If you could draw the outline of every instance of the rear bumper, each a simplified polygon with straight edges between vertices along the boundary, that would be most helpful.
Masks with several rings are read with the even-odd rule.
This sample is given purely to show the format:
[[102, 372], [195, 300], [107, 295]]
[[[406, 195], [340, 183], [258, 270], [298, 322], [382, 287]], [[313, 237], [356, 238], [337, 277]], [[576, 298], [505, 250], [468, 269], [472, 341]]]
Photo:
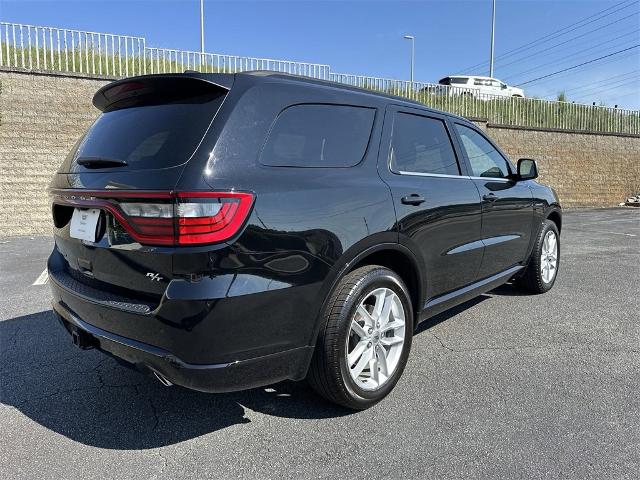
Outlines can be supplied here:
[[80, 336], [83, 348], [95, 348], [129, 363], [144, 372], [158, 375], [173, 384], [196, 390], [207, 392], [229, 392], [257, 387], [288, 379], [298, 380], [304, 377], [309, 358], [313, 352], [313, 347], [302, 347], [259, 357], [227, 363], [211, 364], [193, 364], [187, 363], [165, 350], [105, 331], [86, 322], [77, 317], [60, 303], [54, 303], [53, 307], [59, 317], [61, 323], [69, 333]]
[[65, 276], [59, 253], [55, 249], [48, 262], [54, 309], [64, 327], [86, 346], [96, 348], [136, 366], [145, 372], [156, 372], [173, 384], [208, 392], [236, 391], [270, 384], [287, 379], [300, 380], [305, 377], [314, 349], [309, 340], [315, 318], [309, 305], [317, 293], [316, 284], [262, 290], [244, 281], [242, 291], [225, 277], [215, 277], [200, 283], [178, 282], [178, 288], [171, 286], [158, 302], [143, 304], [137, 300], [111, 295]]

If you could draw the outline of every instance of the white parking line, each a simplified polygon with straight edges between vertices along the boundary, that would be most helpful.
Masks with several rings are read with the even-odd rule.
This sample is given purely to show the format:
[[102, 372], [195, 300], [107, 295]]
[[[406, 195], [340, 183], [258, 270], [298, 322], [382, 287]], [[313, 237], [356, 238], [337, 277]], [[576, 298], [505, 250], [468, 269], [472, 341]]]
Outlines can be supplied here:
[[48, 275], [47, 269], [45, 269], [33, 283], [32, 285], [42, 285], [48, 283], [49, 278]]

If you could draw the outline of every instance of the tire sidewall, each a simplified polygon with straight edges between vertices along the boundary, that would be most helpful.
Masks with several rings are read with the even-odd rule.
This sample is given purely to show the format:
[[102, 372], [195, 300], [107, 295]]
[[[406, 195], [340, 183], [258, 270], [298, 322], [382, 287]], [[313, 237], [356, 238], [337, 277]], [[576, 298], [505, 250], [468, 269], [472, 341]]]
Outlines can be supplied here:
[[[339, 358], [341, 375], [345, 389], [354, 402], [359, 403], [364, 407], [369, 406], [381, 400], [393, 389], [401, 376], [408, 360], [413, 334], [414, 319], [412, 307], [407, 289], [400, 279], [391, 270], [381, 267], [368, 273], [354, 289], [341, 314], [339, 340], [338, 344], [341, 349]], [[389, 288], [397, 294], [401, 301], [405, 312], [405, 338], [402, 353], [395, 371], [382, 387], [373, 391], [365, 390], [358, 386], [351, 376], [344, 352], [350, 331], [351, 321], [359, 305], [376, 288]]]

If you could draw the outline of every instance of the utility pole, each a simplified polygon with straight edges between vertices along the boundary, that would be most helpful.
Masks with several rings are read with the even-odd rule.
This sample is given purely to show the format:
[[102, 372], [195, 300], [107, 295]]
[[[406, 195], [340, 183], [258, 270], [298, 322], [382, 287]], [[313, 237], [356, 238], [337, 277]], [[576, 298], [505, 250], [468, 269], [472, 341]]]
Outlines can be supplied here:
[[491, 35], [490, 58], [490, 69], [489, 76], [493, 78], [494, 72], [494, 45], [495, 23], [496, 0], [492, 0], [492, 16]]
[[411, 40], [411, 54], [410, 75], [410, 80], [413, 85], [414, 79], [414, 71], [415, 49], [415, 37], [411, 35], [406, 35], [402, 38], [406, 39]]
[[203, 55], [205, 53], [204, 40], [204, 0], [200, 0], [200, 50]]

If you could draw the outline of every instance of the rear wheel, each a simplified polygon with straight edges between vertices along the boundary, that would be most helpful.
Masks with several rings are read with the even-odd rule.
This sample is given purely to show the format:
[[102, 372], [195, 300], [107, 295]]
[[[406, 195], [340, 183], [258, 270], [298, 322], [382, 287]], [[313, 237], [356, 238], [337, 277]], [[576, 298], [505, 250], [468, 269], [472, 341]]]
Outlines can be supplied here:
[[370, 407], [385, 397], [394, 387], [404, 370], [410, 349], [413, 331], [413, 313], [407, 289], [397, 274], [386, 268], [378, 266], [367, 266], [358, 269], [344, 277], [338, 284], [327, 305], [308, 377], [309, 382], [316, 392], [333, 402], [352, 409], [360, 410]]
[[560, 250], [559, 233], [556, 224], [550, 220], [545, 220], [539, 232], [527, 267], [523, 275], [518, 279], [517, 284], [524, 289], [533, 293], [544, 293], [550, 290], [553, 286], [555, 282], [559, 265], [560, 257]]

